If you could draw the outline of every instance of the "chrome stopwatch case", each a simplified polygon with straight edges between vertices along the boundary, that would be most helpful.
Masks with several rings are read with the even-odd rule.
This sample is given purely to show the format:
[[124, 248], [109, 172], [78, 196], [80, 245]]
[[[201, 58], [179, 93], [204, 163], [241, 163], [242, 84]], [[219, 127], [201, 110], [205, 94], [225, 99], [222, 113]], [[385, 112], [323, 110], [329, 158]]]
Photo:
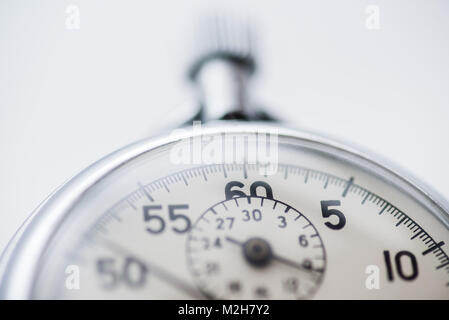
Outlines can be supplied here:
[[179, 299], [200, 298], [245, 299], [344, 299], [449, 298], [449, 259], [447, 254], [449, 219], [447, 202], [420, 182], [364, 152], [319, 135], [291, 129], [248, 107], [245, 84], [254, 67], [252, 55], [237, 45], [213, 48], [194, 65], [192, 76], [201, 88], [202, 108], [196, 119], [222, 119], [183, 127], [168, 134], [141, 141], [115, 152], [94, 164], [62, 186], [36, 209], [4, 252], [0, 266], [0, 298], [39, 299]]

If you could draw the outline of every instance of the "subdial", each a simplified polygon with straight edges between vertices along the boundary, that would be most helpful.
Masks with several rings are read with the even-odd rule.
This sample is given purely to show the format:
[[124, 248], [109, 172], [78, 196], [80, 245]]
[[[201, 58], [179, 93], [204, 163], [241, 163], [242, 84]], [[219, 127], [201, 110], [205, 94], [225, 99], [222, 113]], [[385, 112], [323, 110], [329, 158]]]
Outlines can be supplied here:
[[193, 226], [187, 238], [187, 257], [190, 270], [199, 289], [209, 298], [232, 299], [300, 299], [309, 298], [317, 291], [324, 275], [326, 264], [325, 249], [318, 231], [307, 217], [289, 205], [277, 200], [253, 196], [228, 199], [216, 204], [203, 213]]

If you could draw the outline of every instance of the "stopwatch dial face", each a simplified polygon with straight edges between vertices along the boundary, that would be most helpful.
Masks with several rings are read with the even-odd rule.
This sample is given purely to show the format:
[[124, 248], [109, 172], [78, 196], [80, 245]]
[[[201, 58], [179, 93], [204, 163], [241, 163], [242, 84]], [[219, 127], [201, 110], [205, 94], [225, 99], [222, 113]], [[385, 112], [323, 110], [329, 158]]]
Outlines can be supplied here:
[[[191, 272], [201, 291], [207, 296], [215, 298], [254, 298], [299, 299], [311, 297], [318, 287], [325, 271], [326, 259], [324, 246], [317, 230], [307, 217], [287, 204], [270, 198], [249, 196], [229, 199], [212, 206], [197, 220], [188, 236], [187, 243], [187, 258]], [[230, 248], [222, 251], [223, 246]]]
[[449, 240], [445, 214], [428, 199], [396, 177], [374, 164], [342, 150], [311, 141], [282, 135], [241, 133], [234, 129], [234, 133], [207, 134], [176, 140], [131, 158], [85, 192], [57, 229], [41, 259], [32, 290], [33, 298], [162, 299], [217, 298], [229, 299], [424, 298], [449, 299], [449, 260], [446, 253]]

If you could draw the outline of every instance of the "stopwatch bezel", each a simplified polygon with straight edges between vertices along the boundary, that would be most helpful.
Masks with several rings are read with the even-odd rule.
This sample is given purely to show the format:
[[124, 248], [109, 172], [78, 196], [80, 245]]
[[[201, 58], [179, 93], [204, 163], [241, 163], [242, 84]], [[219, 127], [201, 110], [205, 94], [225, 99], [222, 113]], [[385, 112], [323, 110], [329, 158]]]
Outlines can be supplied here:
[[434, 215], [449, 229], [449, 204], [447, 200], [426, 184], [393, 163], [352, 144], [340, 142], [320, 134], [279, 125], [279, 123], [227, 121], [216, 121], [205, 125], [198, 131], [188, 131], [166, 134], [141, 140], [116, 151], [99, 160], [69, 180], [49, 196], [26, 220], [8, 244], [0, 259], [0, 299], [27, 299], [31, 297], [35, 278], [38, 273], [40, 260], [43, 256], [47, 247], [59, 227], [72, 211], [78, 200], [101, 180], [134, 159], [163, 146], [185, 139], [201, 135], [226, 134], [276, 133], [280, 137], [297, 139], [327, 153], [354, 164], [391, 183], [397, 188], [414, 198]]

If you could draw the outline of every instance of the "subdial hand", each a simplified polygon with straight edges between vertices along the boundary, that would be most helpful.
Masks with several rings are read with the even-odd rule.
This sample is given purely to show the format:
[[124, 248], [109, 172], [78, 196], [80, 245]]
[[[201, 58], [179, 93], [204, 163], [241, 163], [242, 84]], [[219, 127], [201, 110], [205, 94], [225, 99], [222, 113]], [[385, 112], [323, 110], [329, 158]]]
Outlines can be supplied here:
[[247, 262], [256, 267], [263, 267], [267, 265], [271, 260], [274, 260], [289, 266], [305, 272], [314, 273], [318, 271], [305, 267], [301, 264], [286, 258], [282, 257], [278, 255], [273, 252], [270, 245], [266, 240], [259, 238], [251, 238], [243, 242], [228, 236], [224, 238], [229, 242], [237, 245], [241, 247], [244, 255]]

